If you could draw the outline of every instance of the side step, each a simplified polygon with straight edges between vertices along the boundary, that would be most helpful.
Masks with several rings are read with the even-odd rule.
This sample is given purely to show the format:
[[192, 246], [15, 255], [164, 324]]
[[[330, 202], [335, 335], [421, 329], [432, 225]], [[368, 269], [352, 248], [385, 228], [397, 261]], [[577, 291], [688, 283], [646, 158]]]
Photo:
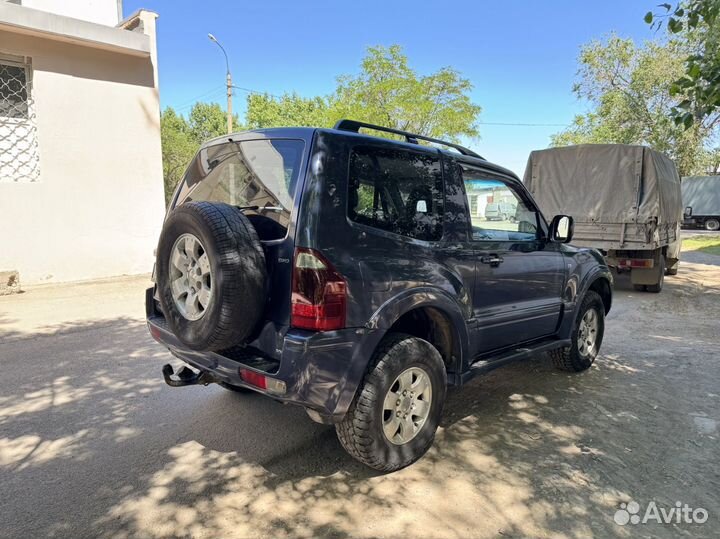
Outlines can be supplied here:
[[482, 358], [478, 359], [470, 365], [468, 370], [463, 373], [459, 376], [461, 385], [478, 375], [486, 373], [494, 369], [508, 364], [514, 362], [532, 358], [542, 353], [562, 347], [571, 346], [571, 340], [553, 339], [510, 349], [496, 356]]
[[176, 387], [180, 387], [194, 385], [203, 385], [207, 386], [211, 383], [216, 383], [218, 380], [209, 373], [202, 371], [196, 372], [184, 365], [176, 374], [171, 364], [165, 364], [162, 369], [162, 373], [165, 381], [169, 386]]

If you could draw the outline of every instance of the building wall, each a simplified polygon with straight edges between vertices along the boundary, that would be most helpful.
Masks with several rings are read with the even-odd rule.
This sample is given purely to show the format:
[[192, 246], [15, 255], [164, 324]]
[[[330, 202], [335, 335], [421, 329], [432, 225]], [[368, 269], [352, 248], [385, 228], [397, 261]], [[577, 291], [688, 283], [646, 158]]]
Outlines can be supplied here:
[[34, 85], [33, 89], [40, 173], [36, 182], [0, 182], [0, 269], [17, 269], [23, 283], [78, 280], [151, 271], [153, 256], [164, 214], [158, 95], [151, 59], [0, 31], [0, 53], [31, 57]]
[[111, 26], [115, 26], [120, 22], [122, 6], [120, 0], [21, 0], [13, 2], [23, 6], [100, 24]]

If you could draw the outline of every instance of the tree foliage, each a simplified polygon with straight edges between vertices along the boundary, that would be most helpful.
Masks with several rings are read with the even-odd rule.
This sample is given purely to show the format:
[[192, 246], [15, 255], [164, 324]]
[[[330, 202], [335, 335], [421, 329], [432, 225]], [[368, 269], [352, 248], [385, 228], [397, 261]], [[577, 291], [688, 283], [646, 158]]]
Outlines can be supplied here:
[[[263, 128], [283, 126], [332, 127], [340, 118], [349, 118], [414, 132], [419, 134], [456, 141], [461, 137], [478, 137], [477, 118], [482, 109], [468, 97], [473, 85], [452, 68], [446, 67], [428, 75], [420, 75], [411, 68], [400, 46], [394, 45], [389, 47], [369, 47], [358, 74], [339, 76], [333, 92], [326, 96], [303, 97], [292, 92], [276, 98], [267, 94], [250, 94], [247, 99], [246, 128]], [[216, 103], [195, 103], [186, 120], [169, 107], [161, 115], [163, 160], [166, 200], [170, 197], [198, 146], [207, 139], [224, 134], [226, 130], [226, 114]], [[235, 129], [241, 129], [236, 116], [234, 122]]]
[[674, 122], [684, 125], [688, 129], [694, 124], [701, 123], [720, 110], [720, 0], [686, 0], [673, 6], [669, 3], [659, 4], [665, 11], [658, 13], [648, 12], [645, 16], [645, 22], [658, 29], [665, 25], [669, 34], [685, 41], [690, 46], [685, 58], [684, 73], [676, 79], [670, 91], [675, 96], [685, 96], [672, 111]]
[[355, 75], [339, 76], [336, 91], [329, 99], [332, 119], [348, 118], [391, 127], [437, 138], [445, 138], [456, 141], [461, 137], [475, 137], [479, 135], [477, 120], [482, 108], [471, 101], [469, 94], [473, 87], [469, 80], [462, 77], [459, 72], [449, 67], [444, 67], [428, 75], [420, 75], [410, 67], [401, 47], [395, 45], [388, 47], [370, 47], [361, 64], [361, 72]]
[[435, 137], [457, 140], [461, 137], [478, 137], [477, 118], [482, 108], [472, 102], [469, 95], [473, 85], [455, 70], [445, 67], [429, 75], [420, 75], [411, 68], [399, 45], [387, 47], [369, 47], [358, 74], [338, 76], [336, 88], [330, 95], [305, 98], [290, 93], [278, 98], [265, 95], [249, 95], [247, 103], [247, 122], [250, 127], [297, 126], [332, 126], [341, 118], [349, 118]]
[[612, 36], [606, 41], [592, 41], [581, 49], [577, 79], [573, 89], [575, 94], [591, 106], [591, 112], [576, 117], [568, 129], [551, 137], [554, 146], [584, 143], [611, 143], [646, 144], [667, 154], [674, 159], [681, 174], [697, 173], [703, 159], [704, 145], [713, 131], [718, 119], [717, 115], [708, 116], [688, 129], [672, 120], [672, 110], [690, 97], [671, 92], [674, 82], [683, 74], [686, 45], [679, 40], [662, 43], [650, 42], [639, 48], [632, 40]]
[[[227, 130], [227, 118], [226, 113], [217, 103], [196, 103], [191, 109], [187, 120], [173, 109], [169, 107], [164, 110], [161, 115], [161, 136], [164, 183], [166, 202], [170, 199], [186, 168], [201, 143], [208, 139], [225, 134]], [[234, 129], [240, 129], [236, 115], [233, 119]]]
[[329, 106], [326, 98], [321, 97], [303, 98], [292, 92], [279, 98], [275, 98], [266, 94], [250, 94], [247, 99], [247, 107], [246, 122], [249, 128], [262, 128], [282, 126], [327, 126], [330, 121], [328, 118]]
[[163, 170], [165, 197], [168, 202], [176, 186], [179, 182], [189, 162], [197, 148], [190, 131], [189, 126], [184, 118], [176, 113], [173, 109], [168, 107], [161, 113], [161, 135]]

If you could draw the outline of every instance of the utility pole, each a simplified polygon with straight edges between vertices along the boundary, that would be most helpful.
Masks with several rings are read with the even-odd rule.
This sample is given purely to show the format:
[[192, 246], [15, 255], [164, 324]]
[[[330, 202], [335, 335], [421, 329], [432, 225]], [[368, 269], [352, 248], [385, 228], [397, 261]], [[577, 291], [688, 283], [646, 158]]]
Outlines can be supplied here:
[[232, 117], [232, 78], [230, 70], [228, 57], [226, 51], [213, 34], [209, 33], [208, 38], [219, 46], [224, 55], [226, 62], [226, 74], [227, 96], [227, 133], [229, 134], [233, 132]]

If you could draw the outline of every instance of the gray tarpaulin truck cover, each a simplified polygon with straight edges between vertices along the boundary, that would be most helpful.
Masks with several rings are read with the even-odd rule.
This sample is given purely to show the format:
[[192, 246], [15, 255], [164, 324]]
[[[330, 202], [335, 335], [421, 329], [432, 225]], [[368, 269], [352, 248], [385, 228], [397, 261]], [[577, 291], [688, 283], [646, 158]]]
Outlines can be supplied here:
[[720, 176], [693, 176], [689, 177], [684, 177], [682, 181], [682, 192], [683, 202], [685, 206], [691, 206], [693, 215], [720, 215]]
[[589, 144], [535, 151], [530, 154], [524, 178], [524, 182], [546, 216], [551, 217], [558, 214], [569, 214], [578, 222], [615, 223], [644, 223], [654, 218], [658, 218], [658, 224], [682, 221], [682, 206], [679, 175], [673, 162], [663, 154], [643, 146], [612, 144]]

